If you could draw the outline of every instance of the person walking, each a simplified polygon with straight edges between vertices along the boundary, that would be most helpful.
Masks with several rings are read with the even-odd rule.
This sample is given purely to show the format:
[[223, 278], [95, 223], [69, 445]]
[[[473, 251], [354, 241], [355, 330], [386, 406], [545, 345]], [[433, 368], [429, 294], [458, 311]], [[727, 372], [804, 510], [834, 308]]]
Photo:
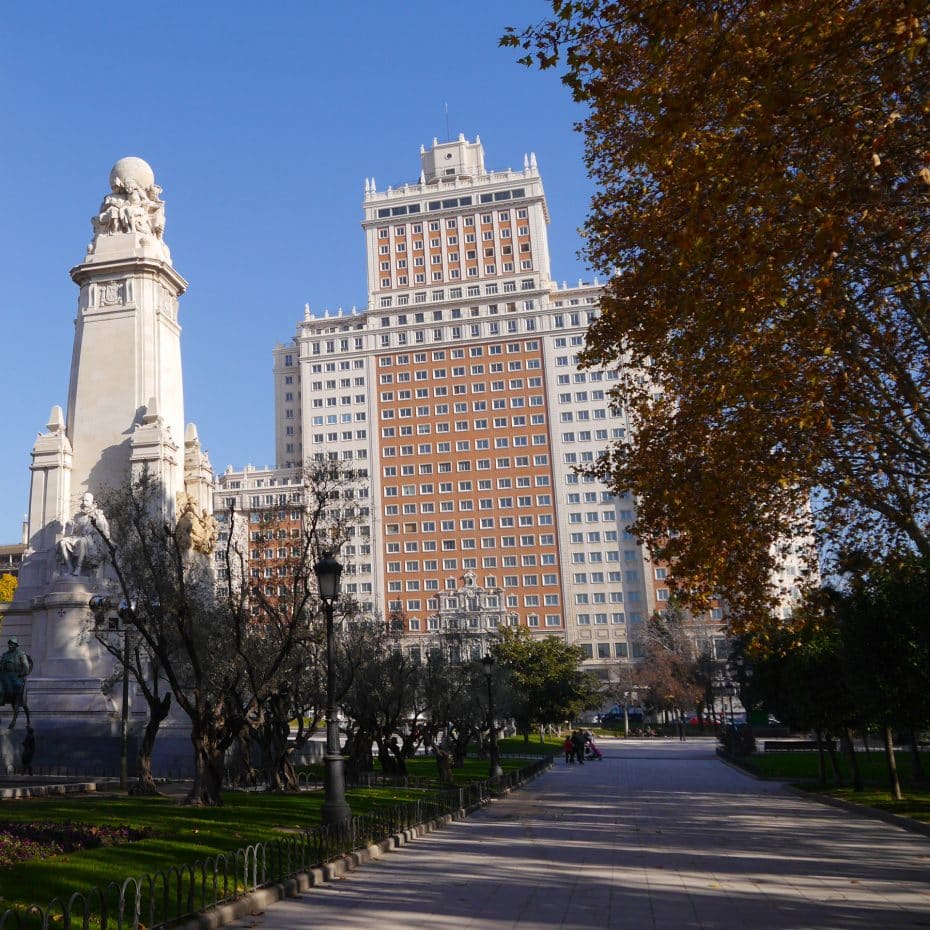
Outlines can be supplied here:
[[685, 720], [683, 715], [680, 711], [677, 720], [677, 728], [678, 732], [679, 740], [683, 742], [686, 738], [685, 733]]
[[565, 756], [565, 762], [568, 764], [573, 764], [575, 760], [575, 747], [570, 736], [567, 736], [563, 743], [563, 749]]
[[575, 756], [579, 764], [584, 764], [584, 757], [585, 737], [579, 730], [575, 730], [572, 735], [571, 739], [575, 752]]

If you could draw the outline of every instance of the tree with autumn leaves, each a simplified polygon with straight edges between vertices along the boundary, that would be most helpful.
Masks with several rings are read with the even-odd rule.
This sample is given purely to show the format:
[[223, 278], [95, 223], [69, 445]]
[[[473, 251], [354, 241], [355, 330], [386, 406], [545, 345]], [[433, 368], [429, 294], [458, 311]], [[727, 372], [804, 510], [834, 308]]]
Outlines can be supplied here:
[[657, 557], [674, 563], [682, 594], [697, 602], [715, 592], [727, 598], [736, 630], [759, 625], [779, 596], [771, 581], [784, 541], [813, 530], [833, 552], [853, 546], [878, 554], [900, 548], [930, 555], [930, 282], [926, 276], [930, 251], [930, 7], [910, 0], [718, 0], [552, 0], [552, 20], [508, 31], [501, 43], [525, 50], [524, 63], [563, 70], [563, 79], [586, 112], [579, 126], [585, 137], [587, 169], [598, 186], [585, 227], [584, 255], [594, 269], [610, 275], [598, 318], [590, 328], [582, 363], [618, 367], [622, 375], [614, 400], [627, 406], [634, 428], [632, 442], [611, 447], [600, 461], [599, 472], [615, 489], [633, 491], [639, 503], [636, 531]]

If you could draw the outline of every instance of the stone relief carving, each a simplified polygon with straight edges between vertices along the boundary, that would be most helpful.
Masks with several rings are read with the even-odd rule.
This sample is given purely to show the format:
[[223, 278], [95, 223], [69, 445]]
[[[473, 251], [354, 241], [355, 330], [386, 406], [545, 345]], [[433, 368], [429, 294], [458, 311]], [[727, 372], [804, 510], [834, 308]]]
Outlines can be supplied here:
[[218, 524], [214, 516], [205, 509], [198, 509], [196, 501], [184, 492], [179, 492], [177, 496], [178, 528], [182, 547], [207, 555], [212, 553], [218, 537]]
[[109, 525], [106, 517], [95, 501], [93, 494], [88, 492], [82, 496], [80, 509], [66, 528], [65, 535], [57, 543], [56, 554], [62, 573], [74, 576], [89, 575], [91, 569], [98, 569], [107, 559], [107, 551], [100, 534], [109, 535]]
[[99, 296], [99, 301], [101, 306], [110, 306], [122, 303], [124, 299], [124, 288], [120, 282], [105, 282], [100, 285]]

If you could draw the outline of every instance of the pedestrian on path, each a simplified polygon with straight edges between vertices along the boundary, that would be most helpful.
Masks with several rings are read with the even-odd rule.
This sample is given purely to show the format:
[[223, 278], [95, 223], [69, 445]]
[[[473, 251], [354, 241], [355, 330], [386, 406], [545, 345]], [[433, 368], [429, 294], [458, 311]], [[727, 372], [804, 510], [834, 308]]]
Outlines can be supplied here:
[[677, 718], [677, 728], [678, 732], [679, 740], [683, 742], [686, 740], [685, 729], [685, 722], [684, 715], [680, 712]]
[[575, 730], [572, 735], [571, 740], [573, 744], [576, 759], [579, 764], [584, 764], [584, 759], [585, 737], [579, 730]]
[[574, 764], [575, 748], [570, 736], [567, 736], [563, 744], [563, 750], [565, 754], [565, 762], [569, 764]]

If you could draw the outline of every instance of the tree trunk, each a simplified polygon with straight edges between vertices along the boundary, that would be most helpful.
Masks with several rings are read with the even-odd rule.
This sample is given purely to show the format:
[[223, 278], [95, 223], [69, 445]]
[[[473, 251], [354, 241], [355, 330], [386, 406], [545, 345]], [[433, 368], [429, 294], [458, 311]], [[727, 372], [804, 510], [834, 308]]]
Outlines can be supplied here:
[[194, 806], [218, 806], [222, 804], [221, 795], [224, 772], [224, 755], [209, 737], [204, 734], [192, 731], [191, 738], [194, 748], [195, 773], [192, 788], [184, 803]]
[[291, 751], [288, 744], [289, 728], [286, 722], [282, 723], [279, 718], [273, 718], [266, 728], [263, 749], [266, 761], [266, 771], [267, 779], [270, 790], [281, 791], [299, 791], [299, 785], [295, 769], [291, 760]]
[[157, 734], [161, 724], [168, 715], [171, 703], [172, 695], [170, 691], [160, 699], [154, 696], [148, 701], [149, 707], [149, 717], [144, 731], [137, 758], [137, 782], [129, 790], [129, 795], [160, 795], [152, 774], [152, 756]]
[[819, 780], [822, 785], [826, 785], [826, 769], [824, 749], [823, 736], [822, 731], [816, 729], [815, 734], [817, 743], [819, 770]]
[[910, 733], [910, 744], [913, 766], [913, 779], [915, 783], [921, 784], [926, 780], [918, 744], [918, 735], [916, 730], [912, 729]]
[[863, 791], [863, 783], [854, 743], [854, 735], [848, 726], [844, 732], [846, 746], [850, 761], [850, 766], [852, 775], [854, 791], [859, 792]]
[[827, 747], [836, 785], [842, 784], [842, 778], [839, 766], [835, 744], [835, 740], [832, 734], [827, 734]]
[[894, 754], [893, 739], [892, 731], [890, 725], [885, 725], [883, 729], [885, 753], [889, 776], [891, 793], [894, 800], [902, 800], [903, 798]]

